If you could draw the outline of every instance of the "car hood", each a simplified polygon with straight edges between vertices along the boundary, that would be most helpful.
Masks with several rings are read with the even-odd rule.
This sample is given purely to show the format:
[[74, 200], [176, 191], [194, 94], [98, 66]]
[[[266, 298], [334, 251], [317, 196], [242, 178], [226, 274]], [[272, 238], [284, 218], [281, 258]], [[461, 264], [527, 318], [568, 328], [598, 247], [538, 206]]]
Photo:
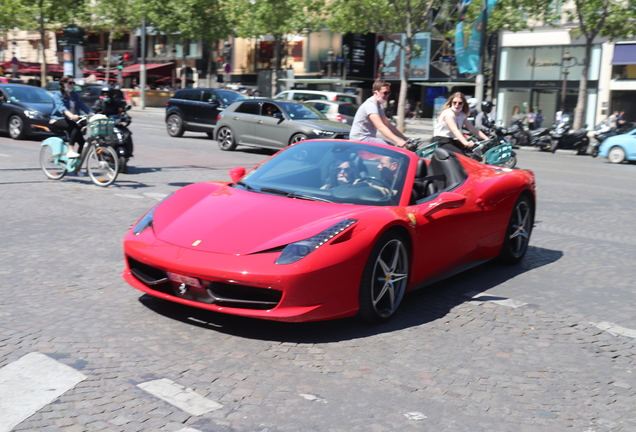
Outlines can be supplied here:
[[314, 120], [301, 119], [297, 120], [291, 120], [296, 124], [302, 124], [314, 128], [336, 132], [349, 132], [351, 128], [347, 125], [337, 122], [329, 120]]
[[46, 115], [50, 115], [53, 109], [53, 104], [39, 103], [14, 102], [10, 103], [14, 105], [28, 110], [35, 110], [40, 112]]
[[251, 254], [279, 247], [314, 236], [342, 220], [348, 218], [352, 218], [369, 207], [338, 204], [294, 199], [236, 189], [225, 185], [210, 183], [200, 183], [184, 188], [159, 205], [155, 211], [153, 221], [153, 232], [159, 240], [181, 247], [200, 251], [236, 255]]

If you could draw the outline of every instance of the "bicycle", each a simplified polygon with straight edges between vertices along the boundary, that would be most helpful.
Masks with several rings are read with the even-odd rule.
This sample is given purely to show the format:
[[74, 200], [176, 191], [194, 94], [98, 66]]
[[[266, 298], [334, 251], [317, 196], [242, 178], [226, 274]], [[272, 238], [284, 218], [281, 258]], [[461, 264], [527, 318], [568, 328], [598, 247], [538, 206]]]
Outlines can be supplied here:
[[116, 152], [113, 148], [106, 145], [104, 138], [112, 133], [115, 120], [104, 118], [90, 120], [93, 115], [86, 115], [80, 117], [77, 123], [82, 129], [83, 134], [88, 130], [88, 137], [79, 158], [70, 158], [66, 156], [68, 149], [68, 134], [64, 138], [57, 136], [48, 138], [42, 142], [40, 154], [40, 165], [43, 172], [50, 180], [61, 180], [67, 172], [76, 173], [80, 172], [85, 161], [88, 174], [95, 185], [106, 187], [114, 183], [120, 171], [119, 158]]

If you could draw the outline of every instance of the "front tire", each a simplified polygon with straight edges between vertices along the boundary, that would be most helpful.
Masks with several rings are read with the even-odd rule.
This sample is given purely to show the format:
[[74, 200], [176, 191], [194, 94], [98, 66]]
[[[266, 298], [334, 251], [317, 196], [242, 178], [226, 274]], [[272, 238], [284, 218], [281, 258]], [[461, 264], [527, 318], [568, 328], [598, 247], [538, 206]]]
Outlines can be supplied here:
[[232, 131], [229, 127], [223, 126], [218, 132], [217, 137], [217, 141], [219, 146], [221, 150], [226, 151], [233, 151], [237, 145], [234, 139]]
[[101, 187], [106, 187], [114, 183], [119, 172], [119, 157], [115, 150], [111, 147], [93, 147], [90, 151], [87, 160], [87, 167], [88, 173], [93, 183]]
[[608, 153], [608, 158], [609, 162], [617, 164], [619, 164], [625, 161], [626, 157], [625, 151], [620, 147], [618, 146], [613, 146]]
[[54, 160], [51, 146], [45, 145], [41, 147], [39, 162], [42, 170], [47, 177], [53, 180], [59, 180], [63, 178], [66, 174], [67, 170], [56, 164]]
[[509, 168], [511, 169], [515, 167], [517, 163], [517, 159], [516, 155], [512, 155], [508, 161], [503, 164], [503, 165], [505, 168]]
[[180, 116], [176, 114], [173, 114], [168, 117], [166, 121], [167, 131], [170, 136], [175, 137], [180, 137], [184, 135], [184, 130], [183, 121]]
[[24, 138], [24, 124], [22, 119], [18, 116], [15, 115], [10, 117], [8, 124], [9, 135], [12, 139], [17, 140]]
[[531, 199], [525, 195], [521, 195], [517, 200], [513, 209], [506, 231], [505, 237], [499, 257], [500, 262], [512, 265], [520, 262], [524, 256], [527, 250], [534, 221], [534, 214], [533, 205]]
[[400, 235], [394, 232], [386, 232], [380, 238], [374, 247], [365, 266], [360, 286], [359, 295], [360, 308], [358, 314], [359, 318], [366, 322], [375, 324], [387, 321], [393, 317], [401, 302], [406, 290], [409, 278], [410, 261], [405, 239]]
[[308, 139], [307, 135], [300, 133], [299, 133], [292, 136], [289, 143], [291, 145], [299, 142], [304, 141]]

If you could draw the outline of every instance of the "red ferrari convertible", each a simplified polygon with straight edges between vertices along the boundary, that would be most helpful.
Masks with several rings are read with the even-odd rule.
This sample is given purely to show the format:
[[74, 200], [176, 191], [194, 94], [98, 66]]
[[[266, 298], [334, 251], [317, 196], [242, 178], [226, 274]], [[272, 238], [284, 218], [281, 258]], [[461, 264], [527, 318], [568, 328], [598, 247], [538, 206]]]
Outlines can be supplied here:
[[439, 148], [428, 160], [406, 150], [369, 143], [334, 140], [310, 140], [290, 146], [264, 161], [248, 173], [241, 167], [231, 171], [232, 182], [205, 182], [184, 187], [157, 204], [134, 225], [124, 240], [125, 263], [124, 278], [132, 286], [155, 297], [213, 311], [263, 319], [286, 321], [312, 321], [355, 316], [370, 322], [388, 321], [397, 311], [405, 293], [494, 258], [513, 264], [519, 262], [526, 252], [534, 220], [535, 202], [535, 180], [532, 172], [485, 165]]

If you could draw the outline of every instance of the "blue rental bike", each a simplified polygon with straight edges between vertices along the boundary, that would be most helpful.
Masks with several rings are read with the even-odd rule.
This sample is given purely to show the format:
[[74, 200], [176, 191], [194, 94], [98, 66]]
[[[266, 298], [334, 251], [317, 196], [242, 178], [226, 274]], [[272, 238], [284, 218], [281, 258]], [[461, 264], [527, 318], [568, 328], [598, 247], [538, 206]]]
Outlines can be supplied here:
[[40, 154], [40, 166], [45, 175], [52, 180], [61, 180], [68, 172], [79, 173], [86, 162], [86, 168], [88, 175], [94, 184], [103, 187], [109, 186], [115, 182], [120, 170], [119, 157], [115, 150], [106, 144], [105, 137], [113, 133], [114, 120], [105, 118], [91, 120], [92, 115], [81, 116], [77, 123], [82, 129], [84, 135], [88, 130], [88, 136], [80, 156], [76, 158], [67, 158], [68, 146], [68, 137], [50, 137], [42, 142]]

